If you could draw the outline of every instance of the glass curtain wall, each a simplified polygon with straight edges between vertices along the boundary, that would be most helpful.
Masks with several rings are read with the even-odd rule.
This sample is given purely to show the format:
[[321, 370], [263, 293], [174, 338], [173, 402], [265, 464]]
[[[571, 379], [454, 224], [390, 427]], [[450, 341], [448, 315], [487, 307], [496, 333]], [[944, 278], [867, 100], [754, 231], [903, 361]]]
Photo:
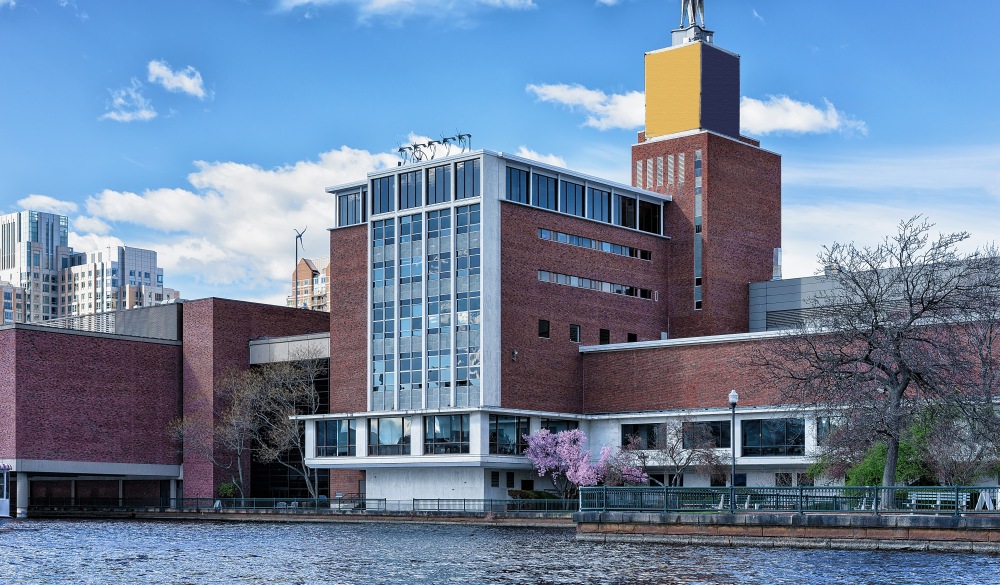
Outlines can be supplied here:
[[450, 209], [427, 213], [427, 329], [426, 333], [427, 359], [426, 408], [448, 407], [452, 405], [452, 391], [451, 368], [453, 363], [451, 342], [452, 314], [452, 213]]
[[417, 409], [422, 407], [423, 369], [423, 240], [423, 229], [422, 214], [418, 214], [399, 218], [399, 384], [398, 409]]
[[372, 387], [371, 410], [392, 410], [395, 406], [394, 396], [395, 380], [395, 280], [396, 276], [395, 247], [395, 219], [373, 222], [372, 275]]
[[456, 299], [457, 303], [456, 320], [456, 406], [479, 406], [481, 396], [481, 206], [476, 204], [456, 208]]

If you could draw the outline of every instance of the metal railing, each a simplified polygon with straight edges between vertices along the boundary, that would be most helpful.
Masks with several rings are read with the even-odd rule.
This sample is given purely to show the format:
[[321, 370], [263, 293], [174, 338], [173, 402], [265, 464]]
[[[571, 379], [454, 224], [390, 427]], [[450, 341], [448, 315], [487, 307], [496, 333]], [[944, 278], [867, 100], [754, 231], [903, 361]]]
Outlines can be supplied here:
[[318, 514], [399, 512], [466, 513], [473, 515], [485, 513], [548, 513], [568, 515], [578, 510], [580, 500], [534, 499], [427, 499], [392, 500], [354, 496], [312, 499], [276, 498], [126, 498], [107, 497], [103, 498], [32, 498], [28, 508], [29, 512], [212, 512], [260, 512]]
[[779, 512], [805, 514], [831, 513], [886, 514], [1000, 514], [1000, 486], [878, 486], [856, 487], [838, 486], [816, 487], [789, 487], [686, 488], [680, 487], [585, 487], [580, 489], [580, 511], [611, 511], [728, 513], [732, 510], [741, 513], [766, 513]]

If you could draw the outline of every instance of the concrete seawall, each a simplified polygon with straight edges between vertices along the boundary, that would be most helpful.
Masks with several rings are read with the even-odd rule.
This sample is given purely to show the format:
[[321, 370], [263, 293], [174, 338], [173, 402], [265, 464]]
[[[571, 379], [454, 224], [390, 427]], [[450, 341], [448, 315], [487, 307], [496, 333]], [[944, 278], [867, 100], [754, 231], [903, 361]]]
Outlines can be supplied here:
[[693, 545], [813, 548], [828, 549], [955, 552], [1000, 555], [1000, 516], [866, 515], [838, 514], [809, 515], [787, 514], [687, 514], [620, 512], [582, 512], [574, 514], [578, 540], [602, 542], [633, 542]]

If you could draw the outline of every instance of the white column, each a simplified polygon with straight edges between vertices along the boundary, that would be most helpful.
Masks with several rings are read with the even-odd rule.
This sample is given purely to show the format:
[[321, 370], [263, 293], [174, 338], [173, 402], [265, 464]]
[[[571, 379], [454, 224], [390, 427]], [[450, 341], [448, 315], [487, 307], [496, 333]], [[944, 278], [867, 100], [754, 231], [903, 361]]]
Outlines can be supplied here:
[[177, 499], [177, 480], [171, 479], [169, 482], [169, 489], [170, 507], [174, 508], [178, 507], [176, 499]]
[[29, 502], [29, 498], [30, 488], [27, 473], [23, 472], [17, 472], [16, 477], [17, 492], [16, 501], [16, 518], [25, 518], [27, 514], [27, 509]]

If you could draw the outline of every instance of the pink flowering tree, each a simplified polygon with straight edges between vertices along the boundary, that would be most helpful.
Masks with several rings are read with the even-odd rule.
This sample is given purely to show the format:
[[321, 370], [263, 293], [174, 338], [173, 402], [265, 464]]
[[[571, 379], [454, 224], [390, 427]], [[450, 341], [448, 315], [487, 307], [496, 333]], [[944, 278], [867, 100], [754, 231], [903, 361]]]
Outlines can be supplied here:
[[524, 455], [534, 465], [539, 477], [549, 476], [561, 498], [574, 498], [580, 486], [590, 486], [597, 485], [609, 477], [614, 477], [618, 486], [622, 483], [635, 484], [645, 483], [649, 477], [639, 468], [624, 463], [620, 451], [606, 446], [601, 451], [599, 461], [593, 464], [590, 451], [586, 449], [587, 439], [586, 435], [578, 429], [563, 431], [553, 434], [545, 428], [523, 438], [529, 443]]

